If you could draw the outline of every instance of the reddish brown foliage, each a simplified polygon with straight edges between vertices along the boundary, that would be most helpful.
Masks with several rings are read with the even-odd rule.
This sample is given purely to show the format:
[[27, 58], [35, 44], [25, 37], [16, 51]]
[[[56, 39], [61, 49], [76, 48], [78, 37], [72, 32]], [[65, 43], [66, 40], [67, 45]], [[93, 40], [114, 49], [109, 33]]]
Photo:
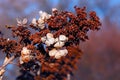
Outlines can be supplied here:
[[[95, 12], [91, 11], [88, 17], [87, 14], [85, 10], [85, 6], [84, 8], [75, 7], [75, 9], [76, 13], [74, 14], [70, 12], [66, 11], [54, 11], [52, 16], [46, 22], [46, 27], [44, 30], [40, 30], [35, 27], [34, 27], [31, 23], [30, 28], [37, 30], [36, 31], [35, 33], [31, 33], [31, 30], [27, 27], [21, 26], [13, 27], [9, 28], [12, 30], [13, 37], [17, 37], [18, 39], [18, 41], [11, 40], [7, 41], [9, 40], [2, 38], [0, 40], [0, 49], [1, 49], [7, 54], [15, 53], [13, 54], [18, 56], [16, 57], [20, 57], [20, 55], [21, 51], [24, 46], [31, 50], [35, 59], [27, 63], [20, 64], [21, 71], [24, 75], [26, 72], [26, 74], [28, 78], [24, 78], [26, 77], [23, 75], [19, 77], [18, 76], [18, 80], [33, 80], [33, 78], [34, 77], [35, 80], [66, 80], [67, 74], [72, 74], [73, 69], [76, 69], [76, 65], [77, 61], [81, 58], [82, 52], [78, 46], [80, 41], [84, 41], [88, 39], [87, 32], [90, 30], [98, 30], [101, 25], [101, 24], [98, 17], [97, 17]], [[56, 59], [48, 55], [48, 51], [52, 48], [53, 48], [53, 44], [49, 47], [44, 48], [44, 46], [41, 42], [41, 37], [45, 36], [45, 35], [50, 32], [53, 33], [54, 37], [58, 37], [61, 33], [62, 34], [68, 37], [68, 42], [65, 43], [64, 47], [68, 50], [68, 54], [65, 56], [59, 59]], [[37, 75], [37, 71], [38, 67], [42, 68], [41, 69], [41, 71], [39, 75]], [[30, 77], [32, 74], [30, 74], [30, 71], [34, 71], [32, 72], [36, 74], [33, 77]], [[40, 65], [37, 63], [38, 61], [40, 64]], [[35, 68], [36, 66], [37, 68]]]

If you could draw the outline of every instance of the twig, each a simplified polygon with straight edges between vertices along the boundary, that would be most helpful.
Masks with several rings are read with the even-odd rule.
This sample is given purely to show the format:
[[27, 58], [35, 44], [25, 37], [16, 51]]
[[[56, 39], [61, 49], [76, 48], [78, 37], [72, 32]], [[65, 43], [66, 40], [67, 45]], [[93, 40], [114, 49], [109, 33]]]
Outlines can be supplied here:
[[4, 72], [5, 72], [5, 69], [1, 69], [3, 70], [0, 70], [0, 80], [2, 80]]
[[12, 62], [15, 58], [15, 56], [13, 56], [9, 58], [6, 56], [2, 66], [0, 68], [0, 80], [2, 80], [3, 76], [3, 75], [5, 71], [6, 66]]
[[15, 59], [15, 56], [13, 56], [9, 58], [0, 68], [0, 70], [4, 69], [7, 65]]

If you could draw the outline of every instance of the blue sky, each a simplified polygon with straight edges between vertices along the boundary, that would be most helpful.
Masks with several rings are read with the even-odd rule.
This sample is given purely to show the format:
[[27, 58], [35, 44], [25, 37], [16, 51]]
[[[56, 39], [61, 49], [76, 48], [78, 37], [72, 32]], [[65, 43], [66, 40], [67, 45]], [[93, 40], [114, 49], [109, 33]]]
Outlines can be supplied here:
[[[27, 8], [25, 9], [25, 13], [28, 14], [34, 10], [35, 10], [39, 8], [38, 5], [41, 5], [36, 3], [30, 3]], [[74, 0], [70, 4], [68, 8], [68, 10], [70, 10], [73, 11], [74, 9], [73, 8], [74, 6], [77, 5], [79, 0]], [[110, 0], [110, 6], [114, 6], [118, 4], [120, 4], [120, 0]], [[59, 4], [59, 0], [51, 0], [50, 2], [49, 0], [46, 0], [49, 1], [49, 4], [52, 4], [53, 7], [55, 7], [56, 5]], [[100, 13], [102, 15], [101, 12], [96, 7], [95, 10], [97, 10], [99, 14]], [[94, 0], [91, 0], [91, 2], [94, 2]], [[66, 1], [65, 1], [66, 2]], [[66, 3], [67, 4], [67, 3]]]
[[110, 4], [112, 6], [120, 4], [120, 0], [109, 0], [111, 1]]

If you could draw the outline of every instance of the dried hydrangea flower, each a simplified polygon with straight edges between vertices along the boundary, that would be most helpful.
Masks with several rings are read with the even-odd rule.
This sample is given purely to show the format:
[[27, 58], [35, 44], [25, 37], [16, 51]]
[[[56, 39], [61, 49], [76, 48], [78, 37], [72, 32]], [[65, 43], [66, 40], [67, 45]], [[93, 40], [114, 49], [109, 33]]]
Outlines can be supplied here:
[[28, 21], [25, 17], [23, 20], [21, 20], [17, 18], [16, 21], [17, 19], [17, 25], [20, 26], [24, 26], [25, 27]]
[[45, 24], [44, 20], [41, 19], [37, 20], [35, 19], [37, 18], [33, 18], [32, 22], [31, 22], [33, 26], [34, 26], [40, 29], [44, 29], [45, 28]]
[[56, 45], [55, 43], [54, 47], [59, 48], [63, 47], [65, 43], [65, 42], [58, 41], [57, 43], [56, 41]]
[[41, 11], [39, 11], [40, 18], [38, 20], [38, 26], [40, 29], [44, 29], [45, 27], [45, 22], [47, 18], [48, 20], [51, 16], [51, 15], [45, 12]]
[[45, 46], [49, 46], [53, 44], [54, 44], [55, 40], [52, 33], [47, 33], [47, 35], [41, 38], [41, 41], [47, 45]]
[[52, 16], [51, 15], [45, 12], [41, 11], [39, 11], [40, 19], [44, 19], [42, 20], [47, 19], [48, 19]]
[[53, 34], [51, 33], [47, 33], [47, 35], [46, 35], [48, 39], [51, 38], [53, 38]]
[[23, 47], [22, 51], [21, 52], [20, 60], [20, 64], [23, 64], [25, 62], [26, 63], [33, 59], [33, 56], [31, 54], [31, 50], [27, 49], [27, 47]]
[[63, 56], [66, 56], [68, 53], [67, 49], [55, 49], [55, 48], [49, 51], [49, 56], [54, 56], [56, 58], [54, 59], [59, 59]]
[[51, 15], [45, 12], [41, 11], [39, 11], [40, 18], [37, 20], [34, 18], [33, 17], [32, 24], [32, 25], [40, 29], [44, 29], [45, 27], [45, 21], [51, 17]]
[[66, 41], [68, 41], [68, 38], [64, 35], [60, 35], [59, 37], [55, 39], [55, 43], [56, 42], [54, 46], [54, 47], [59, 48], [63, 47]]
[[56, 56], [54, 55], [58, 52], [57, 51], [55, 48], [49, 51], [49, 56]]
[[68, 41], [68, 38], [64, 35], [59, 35], [59, 40], [64, 42]]
[[[71, 75], [76, 66], [77, 61], [81, 58], [82, 52], [79, 46], [80, 41], [86, 41], [88, 38], [88, 34], [87, 32], [91, 30], [97, 30], [99, 29], [101, 25], [100, 21], [95, 12], [90, 12], [88, 16], [87, 13], [85, 10], [85, 8], [80, 8], [75, 6], [75, 14], [71, 12], [67, 11], [60, 11], [55, 8], [52, 9], [52, 16], [49, 14], [45, 12], [41, 11], [39, 12], [40, 16], [40, 18], [38, 19], [33, 18], [32, 23], [29, 27], [37, 31], [33, 33], [29, 28], [24, 27], [27, 22], [27, 20], [18, 20], [18, 27], [12, 26], [7, 26], [8, 29], [11, 29], [13, 36], [13, 37], [17, 37], [19, 41], [9, 40], [5, 39], [1, 37], [0, 40], [0, 50], [4, 51], [4, 53], [8, 53], [14, 55], [16, 59], [16, 57], [20, 57], [20, 65], [24, 71], [31, 74], [31, 72], [36, 74], [31, 78], [33, 79], [28, 79], [32, 76], [27, 75], [28, 78], [27, 79], [30, 80], [56, 80], [66, 80], [69, 73]], [[25, 73], [22, 73], [22, 76], [19, 76], [20, 80], [23, 79]], [[44, 46], [41, 42], [45, 44], [48, 47], [44, 47]], [[40, 64], [36, 63], [37, 60]], [[35, 57], [33, 54], [31, 53], [35, 53]], [[52, 64], [52, 67], [50, 67], [51, 65], [49, 64]], [[39, 67], [37, 68], [37, 70], [35, 66]], [[23, 47], [23, 46], [27, 46], [28, 47]], [[35, 78], [38, 77], [40, 78]], [[69, 38], [69, 42], [68, 40]], [[69, 55], [68, 53], [69, 51]]]
[[66, 56], [68, 54], [68, 50], [66, 49], [55, 49], [55, 48], [49, 51], [49, 56], [54, 56], [56, 58], [54, 59], [59, 59], [63, 56]]
[[57, 54], [55, 56], [56, 59], [58, 59], [62, 57], [62, 56], [66, 56], [68, 53], [67, 49], [61, 49], [59, 50], [58, 50]]
[[44, 20], [39, 18], [38, 23], [38, 28], [43, 29], [45, 28], [45, 24]]
[[32, 21], [33, 26], [37, 26], [37, 22], [36, 18], [33, 18]]
[[27, 47], [23, 47], [23, 48], [21, 52], [21, 56], [30, 55], [31, 54], [31, 50], [27, 49]]

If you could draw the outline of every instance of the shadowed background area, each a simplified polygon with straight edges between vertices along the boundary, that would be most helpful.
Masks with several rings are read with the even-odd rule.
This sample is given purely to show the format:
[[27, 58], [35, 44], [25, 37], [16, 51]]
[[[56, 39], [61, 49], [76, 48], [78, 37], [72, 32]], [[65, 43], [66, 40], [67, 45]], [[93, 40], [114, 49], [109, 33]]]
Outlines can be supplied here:
[[[36, 18], [40, 17], [39, 16], [38, 12], [41, 10], [51, 13], [51, 9], [53, 8], [57, 8], [59, 10], [66, 10], [74, 12], [74, 8], [72, 8], [76, 5], [80, 7], [82, 7], [86, 6], [88, 12], [92, 10], [96, 11], [97, 14], [100, 18], [102, 25], [102, 29], [97, 32], [90, 32], [89, 35], [89, 40], [85, 42], [81, 42], [80, 46], [82, 49], [84, 54], [83, 55], [82, 59], [79, 61], [78, 66], [78, 70], [73, 72], [75, 73], [72, 80], [74, 79], [75, 80], [120, 80], [120, 75], [119, 77], [120, 71], [120, 26], [120, 1], [118, 0], [0, 0], [0, 29], [6, 37], [11, 37], [10, 32], [4, 27], [6, 24], [11, 25], [17, 25], [16, 18], [22, 18], [20, 19], [26, 18], [30, 21], [29, 22], [35, 17]], [[7, 76], [7, 80], [15, 80], [15, 76], [16, 78], [18, 74], [19, 75], [18, 67], [12, 64], [7, 67], [7, 71], [5, 76]], [[3, 58], [4, 58], [1, 54], [0, 58], [1, 60], [0, 64], [2, 64]]]

